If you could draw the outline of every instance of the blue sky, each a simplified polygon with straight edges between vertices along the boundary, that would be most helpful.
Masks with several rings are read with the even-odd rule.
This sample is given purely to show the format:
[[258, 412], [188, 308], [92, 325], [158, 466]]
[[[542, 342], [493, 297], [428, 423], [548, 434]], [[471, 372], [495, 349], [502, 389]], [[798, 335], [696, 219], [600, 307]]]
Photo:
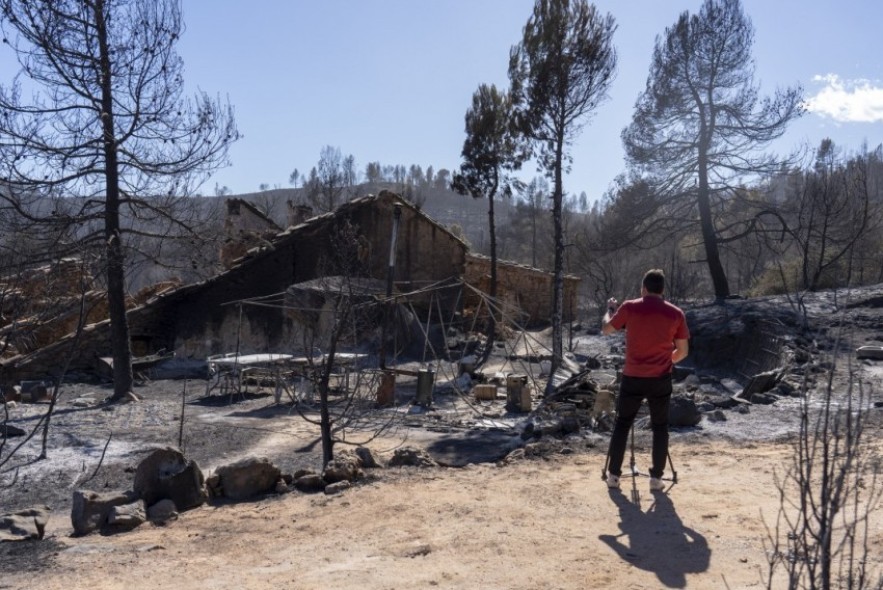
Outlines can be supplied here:
[[[534, 0], [183, 0], [187, 30], [178, 47], [185, 64], [186, 87], [227, 97], [234, 106], [242, 138], [231, 150], [232, 166], [217, 172], [201, 191], [211, 195], [216, 183], [239, 193], [256, 191], [262, 183], [286, 188], [293, 169], [306, 173], [317, 162], [321, 148], [328, 144], [354, 156], [360, 171], [368, 161], [456, 169], [464, 137], [463, 116], [479, 83], [507, 86], [508, 49], [519, 41]], [[811, 109], [775, 148], [783, 153], [803, 143], [815, 146], [826, 136], [846, 150], [858, 150], [864, 141], [873, 147], [883, 141], [883, 11], [881, 0], [743, 0], [743, 7], [754, 23], [757, 79], [764, 91], [801, 83]], [[654, 39], [685, 10], [697, 12], [700, 0], [597, 0], [596, 7], [615, 18], [619, 27], [613, 38], [619, 57], [618, 75], [611, 88], [609, 99], [588, 123], [572, 149], [573, 170], [565, 180], [565, 190], [573, 195], [585, 191], [592, 200], [600, 197], [623, 167], [620, 132], [629, 122], [636, 97], [645, 85]], [[532, 176], [536, 167], [528, 165], [526, 175]]]

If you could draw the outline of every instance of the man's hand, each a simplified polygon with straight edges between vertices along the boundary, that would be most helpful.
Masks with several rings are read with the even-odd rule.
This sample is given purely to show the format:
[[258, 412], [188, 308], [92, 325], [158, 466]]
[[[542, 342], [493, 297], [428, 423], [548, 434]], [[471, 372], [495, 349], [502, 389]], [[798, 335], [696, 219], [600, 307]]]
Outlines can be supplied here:
[[617, 310], [619, 305], [615, 298], [610, 298], [607, 302], [607, 311], [602, 320], [602, 324], [601, 328], [602, 334], [608, 335], [613, 333], [617, 330], [610, 324], [610, 320]]

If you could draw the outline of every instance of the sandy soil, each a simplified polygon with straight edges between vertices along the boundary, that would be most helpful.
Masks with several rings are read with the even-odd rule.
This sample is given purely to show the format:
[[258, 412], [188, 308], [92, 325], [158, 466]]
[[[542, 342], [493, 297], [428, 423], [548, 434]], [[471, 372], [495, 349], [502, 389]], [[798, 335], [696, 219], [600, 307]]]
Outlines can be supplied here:
[[[679, 481], [662, 493], [648, 491], [646, 477], [624, 480], [623, 491], [608, 491], [600, 477], [604, 456], [600, 453], [559, 454], [541, 459], [521, 459], [505, 465], [483, 464], [465, 468], [385, 469], [379, 477], [336, 496], [289, 494], [247, 503], [195, 509], [164, 528], [147, 524], [127, 534], [71, 538], [65, 514], [55, 514], [50, 527], [52, 552], [44, 554], [46, 569], [35, 574], [4, 571], [0, 587], [51, 589], [225, 588], [368, 589], [417, 588], [734, 588], [765, 588], [767, 523], [773, 523], [779, 506], [773, 473], [784, 469], [790, 449], [786, 444], [735, 445], [723, 441], [683, 442], [674, 445]], [[878, 521], [873, 542], [883, 556], [883, 529]]]

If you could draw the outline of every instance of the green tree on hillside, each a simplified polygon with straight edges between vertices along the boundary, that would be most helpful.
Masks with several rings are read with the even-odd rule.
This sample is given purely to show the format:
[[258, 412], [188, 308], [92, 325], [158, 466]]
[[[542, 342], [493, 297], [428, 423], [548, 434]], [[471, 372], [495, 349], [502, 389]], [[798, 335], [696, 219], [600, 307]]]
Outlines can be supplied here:
[[[473, 95], [472, 104], [465, 116], [466, 137], [461, 154], [463, 161], [452, 182], [453, 188], [461, 193], [488, 200], [488, 221], [491, 263], [490, 298], [496, 302], [497, 290], [497, 251], [494, 200], [498, 195], [511, 196], [514, 180], [508, 173], [519, 168], [525, 155], [520, 149], [513, 131], [511, 100], [507, 93], [499, 91], [495, 86], [482, 84]], [[493, 347], [496, 319], [494, 309], [490, 309], [487, 330], [487, 343], [483, 355], [483, 362], [487, 359]]]
[[562, 220], [563, 174], [570, 166], [569, 147], [584, 125], [587, 118], [607, 96], [607, 91], [614, 78], [617, 60], [612, 38], [616, 26], [611, 15], [604, 16], [585, 0], [537, 0], [533, 12], [524, 28], [522, 41], [511, 49], [509, 72], [513, 102], [517, 105], [522, 132], [532, 143], [541, 168], [553, 182], [552, 207], [555, 241], [553, 307], [553, 348], [552, 371], [557, 370], [563, 356], [563, 289], [565, 244]]

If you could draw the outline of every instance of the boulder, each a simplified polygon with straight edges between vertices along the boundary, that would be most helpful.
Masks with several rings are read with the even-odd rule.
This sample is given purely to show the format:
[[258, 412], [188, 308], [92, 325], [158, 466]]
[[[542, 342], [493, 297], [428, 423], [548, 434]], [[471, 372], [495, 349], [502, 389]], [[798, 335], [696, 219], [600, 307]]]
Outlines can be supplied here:
[[696, 425], [702, 420], [702, 414], [693, 400], [686, 397], [672, 396], [669, 409], [669, 426], [674, 428], [683, 427], [691, 427]]
[[296, 489], [304, 493], [316, 493], [324, 490], [326, 485], [321, 475], [314, 473], [305, 473], [301, 475], [296, 475], [293, 484]]
[[405, 466], [428, 467], [434, 467], [438, 465], [432, 458], [426, 450], [409, 447], [395, 449], [393, 456], [388, 463], [389, 467]]
[[215, 472], [219, 479], [219, 486], [224, 497], [233, 500], [243, 500], [261, 494], [273, 491], [281, 475], [281, 470], [273, 464], [266, 458], [258, 458], [250, 457], [218, 468]]
[[768, 405], [774, 403], [778, 400], [778, 397], [772, 394], [768, 393], [753, 393], [751, 396], [749, 401], [754, 404]]
[[10, 424], [0, 424], [0, 438], [9, 438], [23, 436], [27, 433], [22, 429], [17, 427]]
[[40, 540], [44, 538], [45, 529], [51, 509], [47, 506], [39, 506], [0, 515], [0, 542], [9, 541], [34, 540]]
[[352, 487], [352, 482], [344, 480], [330, 484], [325, 487], [324, 492], [327, 495], [333, 495], [341, 493], [343, 491]]
[[338, 453], [336, 457], [325, 466], [322, 477], [327, 484], [331, 484], [343, 481], [352, 482], [364, 476], [364, 473], [361, 468], [361, 459], [354, 453]]
[[100, 493], [86, 490], [78, 490], [73, 493], [73, 499], [71, 511], [71, 520], [75, 535], [85, 535], [98, 530], [103, 530], [108, 526], [111, 513], [115, 507], [130, 504], [136, 501], [138, 497], [134, 491], [121, 491]]
[[369, 448], [365, 447], [358, 447], [355, 451], [361, 462], [362, 467], [369, 469], [379, 468], [383, 466], [378, 462]]
[[202, 473], [195, 461], [187, 460], [181, 451], [172, 447], [154, 449], [136, 468], [134, 480], [134, 492], [149, 506], [163, 499], [171, 499], [179, 510], [186, 510], [203, 504], [208, 498]]
[[131, 530], [147, 521], [146, 509], [144, 501], [139, 499], [135, 502], [128, 504], [116, 506], [112, 507], [108, 516], [108, 526], [112, 527], [116, 530]]
[[856, 355], [858, 359], [866, 359], [883, 360], [883, 346], [866, 345], [868, 346], [862, 346], [856, 349]]
[[707, 414], [707, 420], [714, 422], [722, 422], [727, 420], [726, 414], [720, 409], [717, 409]]
[[178, 518], [177, 508], [172, 500], [164, 499], [148, 507], [147, 512], [147, 518], [153, 523], [162, 525]]

